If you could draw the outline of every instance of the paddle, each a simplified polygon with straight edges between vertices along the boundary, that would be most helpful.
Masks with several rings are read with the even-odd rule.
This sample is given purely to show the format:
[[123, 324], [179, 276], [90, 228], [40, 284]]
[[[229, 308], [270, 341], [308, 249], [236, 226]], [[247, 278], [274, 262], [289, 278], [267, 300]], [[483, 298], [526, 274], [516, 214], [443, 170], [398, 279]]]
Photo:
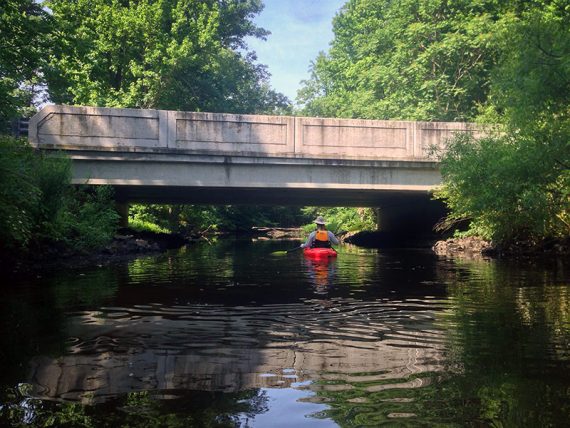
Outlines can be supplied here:
[[299, 246], [289, 250], [276, 251], [271, 253], [272, 256], [276, 256], [285, 255], [292, 252], [302, 249], [304, 247]]

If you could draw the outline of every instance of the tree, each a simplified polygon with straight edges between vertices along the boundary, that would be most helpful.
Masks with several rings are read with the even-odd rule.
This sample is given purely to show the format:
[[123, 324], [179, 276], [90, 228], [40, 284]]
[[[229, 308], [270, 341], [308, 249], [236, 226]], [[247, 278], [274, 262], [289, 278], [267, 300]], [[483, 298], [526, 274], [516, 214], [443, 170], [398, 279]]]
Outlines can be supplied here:
[[[289, 109], [290, 103], [287, 97], [270, 89], [266, 67], [256, 63], [255, 53], [248, 51], [245, 36], [264, 38], [268, 32], [256, 26], [251, 19], [263, 9], [261, 0], [79, 0], [71, 2], [66, 0], [50, 0], [45, 3], [52, 10], [57, 29], [54, 35], [58, 42], [46, 72], [51, 99], [57, 103], [120, 107], [151, 108], [175, 110], [241, 113], [280, 113]], [[189, 219], [203, 219], [190, 226], [203, 230], [203, 220], [221, 221], [219, 211], [213, 208], [170, 206], [166, 207], [136, 207], [137, 221], [147, 225], [155, 223], [163, 228], [178, 229], [172, 225], [160, 222], [159, 216], [167, 212], [167, 217], [185, 223]]]
[[219, 111], [241, 113], [269, 112], [288, 105], [288, 99], [269, 88], [266, 66], [255, 64], [255, 54], [248, 51], [244, 38], [250, 36], [263, 38], [269, 33], [253, 24], [252, 17], [261, 11], [263, 6], [260, 0], [157, 0], [79, 0], [72, 2], [65, 0], [50, 0], [45, 3], [52, 10], [57, 26], [56, 38], [60, 41], [47, 69], [50, 96], [54, 102], [89, 105], [123, 107], [154, 108], [196, 111]]
[[487, 79], [490, 67], [494, 61], [495, 50], [492, 41], [493, 23], [506, 7], [493, 0], [472, 1], [468, 0], [404, 0], [396, 2], [381, 0], [349, 0], [333, 21], [334, 40], [328, 54], [321, 53], [311, 67], [311, 76], [299, 93], [298, 99], [304, 107], [304, 113], [308, 115], [378, 119], [437, 120], [466, 120], [475, 118], [478, 104], [485, 101], [488, 90]]
[[46, 57], [45, 52], [49, 50], [49, 33], [51, 29], [51, 19], [38, 3], [33, 0], [4, 0], [0, 5], [0, 132], [6, 132], [9, 120], [27, 113], [26, 108], [31, 105], [34, 93], [33, 86], [39, 79], [39, 69]]
[[490, 77], [490, 96], [483, 115], [486, 121], [502, 124], [503, 136], [487, 138], [481, 141], [459, 140], [452, 142], [442, 160], [443, 189], [438, 193], [451, 207], [451, 219], [472, 218], [471, 232], [503, 243], [519, 239], [538, 241], [546, 237], [564, 237], [570, 234], [570, 8], [565, 1], [531, 1], [525, 7], [505, 15], [497, 24], [497, 42], [500, 52], [499, 60]]

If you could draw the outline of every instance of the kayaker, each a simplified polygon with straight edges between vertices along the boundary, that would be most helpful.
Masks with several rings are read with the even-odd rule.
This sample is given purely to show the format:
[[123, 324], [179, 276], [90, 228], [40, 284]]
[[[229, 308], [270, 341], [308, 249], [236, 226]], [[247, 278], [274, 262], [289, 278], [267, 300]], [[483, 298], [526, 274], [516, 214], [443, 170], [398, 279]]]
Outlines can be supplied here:
[[339, 241], [334, 234], [326, 229], [324, 217], [318, 216], [314, 222], [316, 225], [316, 230], [310, 233], [305, 243], [300, 246], [303, 248], [331, 248], [331, 244], [339, 244]]

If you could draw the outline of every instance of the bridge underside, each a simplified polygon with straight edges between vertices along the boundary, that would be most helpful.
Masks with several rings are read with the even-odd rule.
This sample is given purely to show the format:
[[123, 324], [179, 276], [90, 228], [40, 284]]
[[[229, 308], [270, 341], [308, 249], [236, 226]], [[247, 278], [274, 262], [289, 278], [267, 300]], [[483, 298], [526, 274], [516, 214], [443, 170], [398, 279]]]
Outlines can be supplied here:
[[300, 199], [302, 204], [322, 197], [325, 204], [334, 204], [370, 206], [387, 196], [393, 198], [402, 195], [426, 194], [440, 183], [441, 177], [435, 162], [419, 162], [385, 161], [260, 157], [189, 154], [73, 151], [68, 153], [73, 162], [73, 182], [77, 184], [85, 183], [111, 185], [124, 190], [125, 199], [132, 197], [137, 199], [170, 198], [190, 199], [211, 193], [213, 198], [232, 198], [233, 202], [250, 203], [253, 197], [269, 199], [278, 197], [281, 205], [286, 204], [284, 196]]
[[403, 231], [430, 230], [443, 214], [441, 203], [431, 200], [430, 192], [440, 181], [439, 171], [433, 162], [325, 160], [290, 158], [252, 158], [244, 156], [234, 156], [122, 153], [97, 153], [83, 151], [70, 154], [73, 161], [73, 182], [100, 185], [110, 185], [115, 188], [117, 201], [121, 203], [207, 204], [305, 206], [347, 206], [380, 208], [381, 229], [388, 231]]
[[248, 188], [206, 188], [147, 186], [114, 186], [116, 198], [120, 202], [154, 203], [165, 204], [227, 205], [268, 205], [291, 206], [341, 206], [380, 208], [379, 229], [401, 236], [423, 235], [431, 234], [433, 226], [445, 215], [445, 208], [441, 202], [432, 200], [431, 195], [425, 191], [395, 191], [323, 189], [273, 188], [256, 189]]
[[114, 185], [116, 198], [120, 202], [172, 204], [245, 205], [315, 206], [333, 206], [388, 208], [392, 206], [404, 205], [411, 208], [423, 203], [431, 198], [427, 191], [390, 191], [342, 189], [331, 189], [269, 188], [237, 188], [165, 186]]

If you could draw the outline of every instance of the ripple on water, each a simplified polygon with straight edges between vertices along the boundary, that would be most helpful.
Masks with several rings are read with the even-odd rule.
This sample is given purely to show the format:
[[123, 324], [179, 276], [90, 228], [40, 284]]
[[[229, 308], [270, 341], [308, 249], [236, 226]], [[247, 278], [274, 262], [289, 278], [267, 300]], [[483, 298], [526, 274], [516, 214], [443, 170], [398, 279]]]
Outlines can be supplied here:
[[[441, 360], [445, 345], [443, 334], [432, 322], [435, 318], [433, 306], [416, 299], [408, 305], [406, 301], [393, 302], [385, 299], [372, 302], [346, 298], [323, 303], [320, 299], [307, 299], [298, 303], [257, 306], [234, 306], [191, 304], [171, 306], [161, 304], [137, 305], [131, 307], [107, 306], [91, 311], [74, 312], [69, 319], [69, 354], [56, 360], [38, 362], [35, 368], [36, 378], [52, 396], [81, 397], [87, 392], [103, 399], [153, 385], [162, 390], [220, 390], [227, 391], [261, 387], [290, 387], [313, 391], [316, 402], [337, 402], [340, 393], [354, 392], [354, 396], [340, 397], [348, 403], [365, 403], [370, 394], [392, 389], [412, 389], [430, 385], [429, 376], [442, 370]], [[59, 366], [66, 380], [55, 385], [49, 376], [43, 376], [54, 363]], [[92, 373], [106, 373], [93, 387]], [[75, 385], [67, 390], [64, 385]]]
[[[561, 362], [568, 358], [567, 316], [568, 288], [521, 286], [524, 275], [514, 275], [516, 285], [498, 286], [492, 273], [441, 263], [405, 259], [395, 260], [381, 254], [362, 252], [350, 254], [325, 267], [290, 257], [281, 262], [259, 256], [259, 266], [241, 265], [239, 252], [232, 254], [205, 249], [209, 262], [172, 257], [162, 264], [133, 263], [116, 299], [105, 297], [105, 305], [67, 313], [65, 353], [57, 358], [43, 356], [32, 359], [31, 377], [36, 385], [36, 397], [99, 403], [147, 390], [173, 400], [191, 391], [214, 391], [229, 394], [251, 394], [251, 400], [268, 400], [266, 417], [274, 406], [283, 406], [284, 414], [292, 413], [346, 425], [413, 424], [422, 417], [455, 422], [454, 415], [466, 407], [465, 414], [485, 404], [471, 387], [480, 385], [493, 389], [493, 375], [506, 385], [518, 375], [513, 367], [539, 379], [545, 373], [561, 372]], [[508, 359], [513, 335], [529, 349], [536, 345], [537, 352]], [[548, 332], [548, 344], [541, 344], [543, 329]]]

